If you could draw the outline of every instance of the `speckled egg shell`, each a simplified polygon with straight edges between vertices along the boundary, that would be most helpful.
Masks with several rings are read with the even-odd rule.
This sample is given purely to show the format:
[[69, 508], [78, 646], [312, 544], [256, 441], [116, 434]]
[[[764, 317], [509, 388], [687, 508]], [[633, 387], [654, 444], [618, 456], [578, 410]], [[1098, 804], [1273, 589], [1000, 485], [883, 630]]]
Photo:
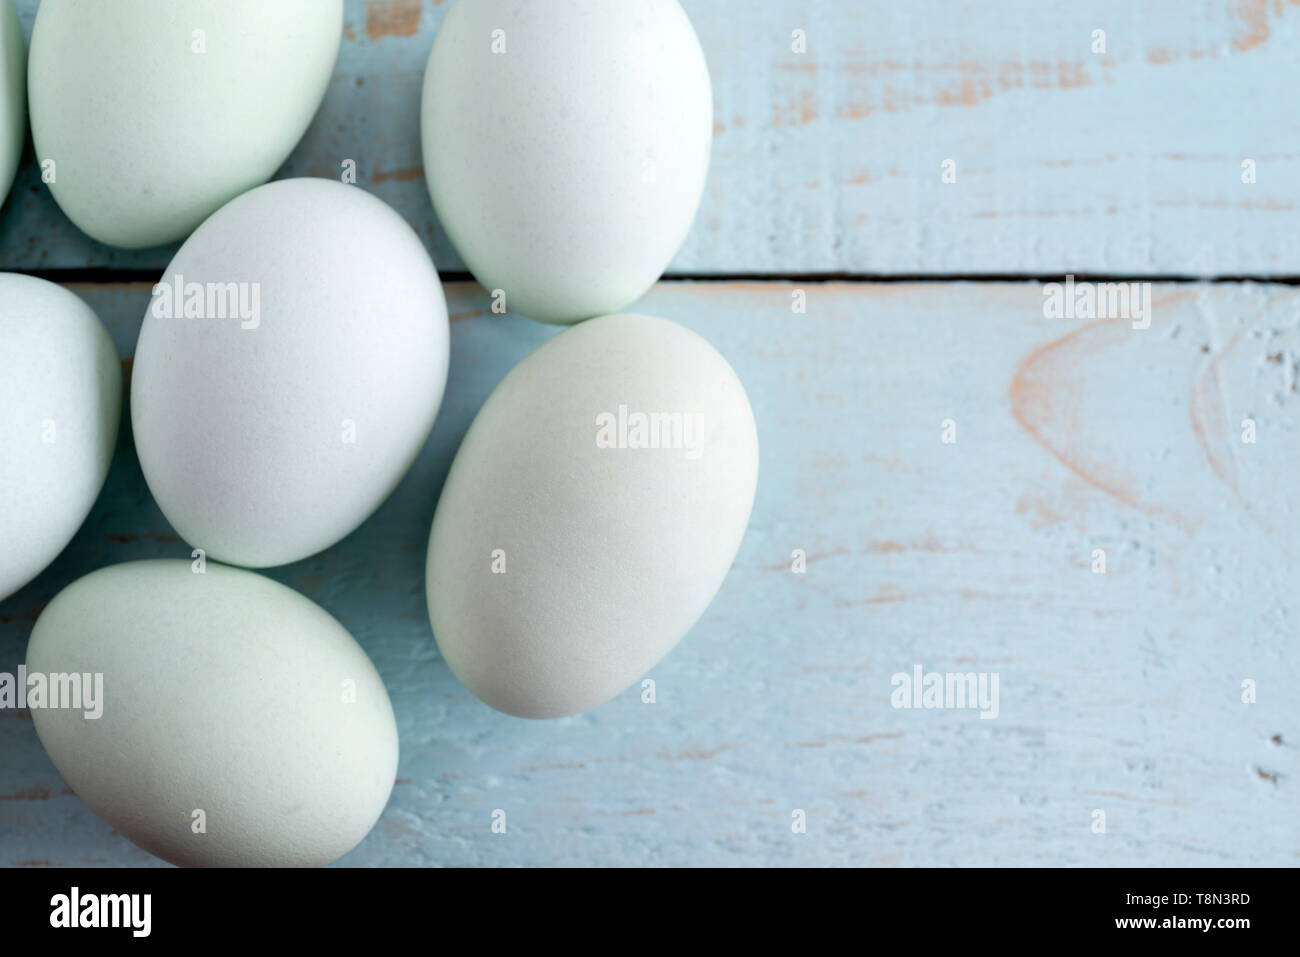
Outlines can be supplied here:
[[141, 329], [133, 364], [131, 407], [136, 448], [148, 486], [168, 520], [187, 543], [226, 563], [261, 568], [288, 563], [320, 552], [353, 531], [385, 500], [411, 466], [430, 433], [443, 394], [448, 364], [448, 316], [439, 277], [419, 237], [395, 210], [358, 188], [327, 180], [293, 179], [261, 186], [221, 208], [179, 250], [158, 284]]
[[122, 376], [118, 354], [105, 326], [81, 299], [53, 283], [21, 275], [0, 273], [0, 600], [18, 590], [50, 564], [70, 541], [91, 510], [106, 477], [116, 441], [121, 411]]
[[209, 563], [200, 575], [189, 561], [132, 562], [101, 569], [69, 585], [50, 602], [36, 622], [25, 659], [28, 673], [92, 676], [103, 675], [95, 708], [83, 697], [78, 708], [31, 707], [40, 740], [70, 787], [105, 821], [151, 854], [181, 866], [319, 866], [335, 860], [359, 843], [378, 819], [394, 785], [399, 743], [391, 704], [378, 673], [352, 636], [324, 610], [289, 588], [257, 574]]
[[23, 34], [16, 10], [10, 0], [0, 0], [0, 205], [4, 202], [13, 181], [21, 155], [27, 131], [26, 61], [26, 48]]
[[343, 0], [42, 0], [33, 29], [28, 78], [32, 130], [38, 161], [55, 200], [77, 227], [94, 239], [122, 248], [143, 248], [182, 239], [225, 202], [271, 178], [301, 139], [325, 94], [339, 49]]
[[486, 289], [504, 291], [506, 307], [541, 321], [565, 323], [622, 310], [654, 284], [685, 240], [703, 194], [713, 135], [712, 90], [704, 55], [692, 25], [677, 0], [460, 0], [448, 13], [435, 39], [425, 77], [422, 130], [425, 170], [438, 217], [464, 261]]
[[[624, 315], [589, 320], [546, 342], [508, 374], [483, 405], [456, 455], [434, 517], [427, 559], [427, 596], [434, 635], [448, 665], [467, 688], [489, 705], [513, 715], [538, 718], [572, 714], [600, 705], [642, 677], [696, 624], [720, 587], [740, 546], [754, 498], [758, 465], [757, 433], [746, 393], [727, 361], [701, 337], [676, 323], [648, 316]], [[659, 426], [657, 443], [638, 416], [678, 414], [683, 427]], [[697, 416], [687, 433], [685, 416]]]

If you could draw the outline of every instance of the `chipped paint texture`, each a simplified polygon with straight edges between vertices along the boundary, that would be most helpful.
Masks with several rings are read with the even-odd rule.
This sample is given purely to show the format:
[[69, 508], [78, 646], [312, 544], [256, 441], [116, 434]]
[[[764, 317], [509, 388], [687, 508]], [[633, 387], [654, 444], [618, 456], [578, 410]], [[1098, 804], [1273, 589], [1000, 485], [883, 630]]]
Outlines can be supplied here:
[[[669, 274], [1107, 274], [1273, 276], [1300, 274], [1300, 231], [1289, 226], [1300, 203], [1300, 152], [1294, 123], [1295, 51], [1300, 48], [1300, 4], [1293, 0], [1098, 0], [1088, 3], [1016, 1], [995, 12], [972, 0], [911, 0], [902, 4], [847, 0], [683, 0], [707, 51], [715, 92], [715, 140], [710, 179], [695, 226]], [[359, 184], [401, 210], [419, 231], [445, 272], [464, 268], [435, 218], [420, 169], [419, 102], [427, 53], [449, 4], [417, 0], [346, 0], [346, 30], [337, 71], [320, 114], [280, 175], [338, 177], [344, 158], [356, 161]], [[129, 253], [107, 249], [80, 235], [56, 208], [30, 155], [0, 216], [0, 261], [10, 268], [112, 267], [162, 270], [171, 249]], [[1257, 183], [1240, 182], [1244, 159], [1256, 161]], [[28, 31], [38, 0], [17, 0]], [[957, 183], [942, 182], [941, 163], [956, 162]], [[1093, 53], [1093, 30], [1106, 30], [1106, 52]], [[794, 30], [806, 34], [807, 52], [792, 52]]]
[[367, 39], [374, 41], [387, 37], [408, 37], [416, 35], [420, 29], [423, 6], [423, 0], [364, 0], [365, 18], [366, 24], [365, 31]]

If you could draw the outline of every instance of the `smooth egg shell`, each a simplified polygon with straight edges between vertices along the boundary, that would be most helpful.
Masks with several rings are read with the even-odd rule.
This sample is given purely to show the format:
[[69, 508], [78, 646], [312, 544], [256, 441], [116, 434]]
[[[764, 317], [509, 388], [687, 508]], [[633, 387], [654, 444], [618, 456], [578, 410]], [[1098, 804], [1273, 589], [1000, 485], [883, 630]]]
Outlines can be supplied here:
[[[580, 712], [608, 700], [645, 674], [696, 624], [724, 580], [744, 534], [755, 493], [758, 461], [756, 426], [744, 389], [726, 360], [700, 336], [675, 323], [653, 317], [622, 315], [590, 320], [548, 341], [514, 368], [491, 394], [471, 426], [454, 460], [434, 517], [427, 558], [427, 594], [433, 632], [447, 664], [472, 693], [499, 710], [525, 717], [554, 717]], [[699, 415], [692, 437], [661, 428], [658, 448], [638, 447], [632, 430], [603, 430], [623, 406], [628, 423], [638, 414]]]
[[34, 626], [26, 658], [27, 673], [102, 675], [102, 715], [87, 719], [86, 710], [31, 708], [38, 737], [70, 787], [106, 822], [150, 853], [181, 866], [319, 866], [341, 857], [368, 833], [384, 808], [395, 779], [399, 742], [390, 701], [375, 667], [349, 633], [325, 611], [291, 589], [257, 574], [209, 563], [201, 575], [187, 561], [133, 562], [101, 569], [69, 585], [49, 603]]
[[10, 0], [0, 0], [0, 205], [4, 202], [13, 181], [21, 155], [27, 132], [26, 61], [26, 45], [16, 9]]
[[42, 0], [33, 29], [28, 78], [32, 131], [38, 160], [54, 175], [48, 186], [60, 207], [81, 231], [109, 245], [138, 249], [182, 239], [225, 202], [271, 178], [301, 139], [325, 94], [339, 49], [343, 17], [341, 0]]
[[[443, 393], [448, 365], [448, 317], [439, 277], [419, 238], [396, 211], [358, 188], [327, 180], [297, 179], [265, 185], [234, 200], [204, 223], [181, 248], [160, 281], [141, 329], [133, 366], [131, 405], [136, 446], [147, 483], [163, 512], [185, 541], [226, 563], [262, 568], [296, 561], [327, 548], [355, 529], [387, 498], [410, 467], [430, 433]], [[188, 294], [166, 296], [179, 280], [203, 292], [236, 284], [247, 319], [214, 317], [220, 310], [203, 306], [204, 318], [176, 318]]]
[[693, 27], [677, 0], [461, 0], [449, 11], [436, 36], [426, 72], [422, 112], [423, 153], [429, 187], [440, 221], [466, 264], [487, 290], [503, 290], [508, 308], [540, 320], [565, 323], [619, 311], [642, 295], [659, 277], [686, 238], [703, 194], [713, 135], [712, 92], [706, 61]]
[[114, 449], [120, 420], [122, 383], [120, 359], [105, 326], [81, 299], [51, 282], [15, 274], [0, 274], [0, 600], [18, 590], [51, 563], [69, 542], [90, 511], [105, 480]]

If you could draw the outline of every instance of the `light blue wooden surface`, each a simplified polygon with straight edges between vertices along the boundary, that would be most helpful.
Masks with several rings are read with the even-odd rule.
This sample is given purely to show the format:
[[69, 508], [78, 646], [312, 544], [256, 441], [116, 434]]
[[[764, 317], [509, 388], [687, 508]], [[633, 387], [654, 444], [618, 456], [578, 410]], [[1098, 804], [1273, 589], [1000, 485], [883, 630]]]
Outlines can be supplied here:
[[[1292, 94], [1295, 52], [1300, 44], [1300, 6], [1279, 0], [1099, 0], [1088, 2], [929, 0], [889, 3], [858, 0], [682, 0], [701, 37], [714, 81], [716, 137], [709, 184], [694, 230], [670, 269], [671, 274], [805, 275], [810, 273], [895, 274], [1110, 274], [1272, 276], [1300, 274], [1300, 232], [1291, 227], [1300, 203], [1300, 118]], [[360, 183], [402, 212], [417, 227], [444, 273], [464, 269], [437, 223], [424, 185], [419, 137], [419, 101], [425, 62], [447, 4], [424, 0], [346, 0], [347, 28], [336, 74], [321, 112], [280, 175], [338, 177], [343, 159], [356, 160]], [[78, 234], [47, 195], [30, 150], [10, 200], [0, 212], [0, 264], [10, 269], [125, 268], [161, 271], [170, 249], [131, 253], [109, 249]], [[17, 0], [29, 33], [38, 0]], [[1242, 159], [1256, 161], [1257, 183], [1241, 183]], [[1106, 30], [1106, 53], [1092, 53], [1093, 30]], [[796, 29], [807, 36], [807, 53], [791, 52]], [[956, 163], [956, 183], [942, 182], [942, 163]]]
[[[1295, 475], [1300, 474], [1300, 291], [1270, 286], [1156, 287], [1153, 326], [1044, 318], [1037, 284], [808, 284], [808, 314], [794, 315], [787, 283], [661, 283], [637, 309], [685, 322], [730, 358], [753, 400], [763, 456], [752, 524], [728, 579], [702, 622], [654, 672], [659, 701], [642, 705], [636, 689], [582, 716], [551, 722], [518, 721], [490, 710], [461, 688], [440, 659], [425, 616], [424, 550], [437, 493], [455, 448], [484, 396], [515, 362], [554, 331], [521, 318], [489, 316], [485, 292], [472, 284], [451, 283], [452, 363], [448, 394], [429, 446], [392, 499], [358, 532], [320, 556], [271, 573], [336, 614], [372, 656], [392, 695], [401, 734], [400, 776], [384, 818], [345, 864], [945, 864], [1296, 865], [1300, 860], [1300, 732]], [[30, 719], [0, 711], [0, 864], [154, 864], [71, 796], [38, 744]], [[66, 582], [105, 563], [187, 554], [151, 500], [125, 435], [102, 498], [72, 546], [38, 581], [0, 606], [0, 671], [15, 668], [38, 610]], [[1000, 716], [891, 708], [892, 674], [925, 669], [1000, 674]], [[149, 290], [139, 286], [73, 286], [103, 315], [124, 355], [130, 354]], [[1243, 447], [1235, 423], [1248, 414], [1258, 421], [1259, 443]], [[1091, 573], [1093, 548], [1108, 550], [1108, 574]], [[957, 443], [940, 442], [942, 419], [956, 419]], [[1241, 703], [1242, 680], [1258, 682], [1258, 703]], [[491, 833], [493, 810], [507, 811], [508, 834]], [[791, 573], [792, 550], [808, 553], [806, 574]], [[791, 833], [793, 810], [807, 812], [807, 834]], [[1092, 833], [1094, 810], [1107, 813], [1107, 834]]]
[[[392, 695], [402, 739], [400, 777], [381, 823], [342, 864], [1241, 864], [1300, 864], [1300, 669], [1296, 654], [1300, 447], [1300, 293], [1282, 285], [1156, 286], [1153, 328], [1043, 317], [1041, 287], [1033, 283], [663, 282], [636, 307], [692, 326], [727, 354], [748, 389], [760, 429], [762, 465], [753, 521], [729, 578], [702, 622], [654, 672], [659, 702], [644, 706], [635, 690], [585, 715], [556, 722], [520, 722], [478, 704], [441, 663], [426, 619], [423, 556], [437, 493], [460, 438], [492, 385], [553, 330], [517, 317], [493, 317], [478, 286], [451, 283], [452, 364], [447, 396], [430, 444], [399, 491], [364, 528], [320, 556], [270, 573], [335, 613], [371, 654]], [[987, 4], [684, 0], [710, 57], [717, 108], [714, 168], [696, 229], [674, 265], [676, 274], [1078, 272], [1297, 275], [1300, 160], [1291, 91], [1300, 7], [1266, 0]], [[424, 61], [444, 3], [348, 0], [348, 38], [323, 112], [282, 175], [331, 175], [344, 157], [358, 160], [363, 187], [393, 203], [421, 232], [444, 273], [461, 267], [435, 223], [420, 172], [417, 105]], [[0, 711], [0, 865], [155, 864], [68, 793], [23, 714]], [[67, 582], [106, 563], [189, 554], [153, 504], [130, 446], [129, 414], [107, 487], [72, 546], [32, 585], [0, 604], [0, 672], [16, 668], [39, 610]], [[0, 216], [0, 269], [162, 269], [168, 252], [116, 253], [75, 234], [35, 180], [32, 156]], [[915, 667], [1000, 674], [1000, 716], [891, 708], [891, 676]], [[148, 285], [73, 284], [108, 323], [124, 360], [132, 354]], [[1258, 183], [1240, 183], [1240, 158], [1258, 160]], [[1108, 54], [1088, 52], [1095, 28], [1107, 29]], [[808, 31], [809, 54], [790, 53], [793, 30]], [[1258, 422], [1259, 442], [1240, 442], [1242, 418]], [[1095, 548], [1108, 552], [1107, 575], [1089, 570]], [[940, 182], [943, 159], [957, 160], [957, 183]], [[790, 311], [795, 287], [808, 292], [807, 314]], [[789, 569], [794, 548], [808, 553], [806, 575]], [[507, 811], [508, 834], [491, 833], [495, 809]], [[794, 809], [807, 812], [807, 834], [790, 832]], [[945, 418], [956, 420], [958, 442], [939, 441]], [[1257, 703], [1240, 701], [1245, 679], [1258, 682]], [[19, 0], [29, 30], [33, 0]]]

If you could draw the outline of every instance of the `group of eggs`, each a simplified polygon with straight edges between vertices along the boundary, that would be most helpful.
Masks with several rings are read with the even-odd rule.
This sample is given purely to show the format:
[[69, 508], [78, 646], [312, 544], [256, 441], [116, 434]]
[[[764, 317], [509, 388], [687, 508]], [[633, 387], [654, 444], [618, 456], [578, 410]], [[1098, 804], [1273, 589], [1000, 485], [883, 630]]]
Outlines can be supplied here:
[[[314, 178], [266, 183], [305, 132], [329, 84], [344, 24], [341, 0], [42, 0], [28, 58], [11, 0], [0, 0], [0, 201], [10, 185], [29, 121], [43, 180], [66, 215], [90, 237], [129, 249], [187, 238], [155, 288], [136, 346], [130, 390], [132, 433], [148, 488], [179, 535], [210, 563], [183, 558], [108, 566], [65, 587], [39, 615], [27, 650], [27, 674], [103, 676], [103, 716], [31, 704], [37, 733], [68, 785], [108, 822], [151, 853], [182, 865], [322, 865], [363, 839], [388, 802], [399, 755], [394, 713], [380, 677], [358, 644], [327, 612], [291, 589], [246, 569], [281, 565], [319, 553], [357, 528], [391, 493], [428, 439], [448, 372], [448, 315], [438, 275], [419, 237], [394, 210], [354, 185]], [[728, 572], [748, 522], [757, 480], [757, 433], [746, 393], [726, 360], [696, 333], [663, 318], [617, 314], [655, 282], [686, 236], [703, 192], [712, 135], [711, 84], [698, 38], [676, 0], [458, 0], [439, 29], [428, 65], [422, 107], [424, 161], [438, 217], [473, 275], [517, 313], [571, 326], [516, 365], [488, 398], [461, 444], [437, 505], [426, 561], [427, 600], [435, 639], [452, 672], [482, 701], [512, 715], [539, 718], [574, 714], [609, 700], [645, 674], [700, 618]], [[77, 296], [41, 279], [0, 273], [0, 600], [32, 580], [67, 544], [99, 495], [115, 444], [123, 388], [116, 351], [101, 321]]]

